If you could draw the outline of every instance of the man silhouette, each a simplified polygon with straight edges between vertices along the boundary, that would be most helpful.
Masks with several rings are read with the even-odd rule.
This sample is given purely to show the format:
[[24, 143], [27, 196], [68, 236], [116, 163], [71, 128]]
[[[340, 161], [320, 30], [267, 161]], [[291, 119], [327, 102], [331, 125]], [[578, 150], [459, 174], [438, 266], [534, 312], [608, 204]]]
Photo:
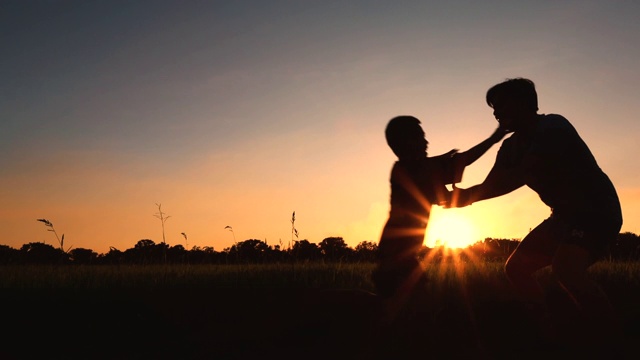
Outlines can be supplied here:
[[622, 225], [622, 215], [620, 203], [614, 186], [606, 174], [602, 171], [588, 147], [568, 120], [558, 114], [538, 114], [537, 94], [534, 83], [530, 79], [512, 78], [491, 87], [486, 94], [486, 100], [500, 126], [513, 134], [503, 141], [494, 164], [484, 181], [480, 184], [466, 189], [457, 189], [450, 206], [461, 207], [479, 201], [504, 195], [526, 185], [537, 193], [542, 201], [551, 208], [551, 215], [528, 234], [508, 259], [505, 266], [506, 275], [515, 288], [523, 297], [531, 310], [539, 312], [538, 316], [545, 314], [551, 304], [545, 300], [545, 293], [533, 276], [538, 269], [551, 265], [552, 276], [561, 291], [573, 306], [572, 311], [583, 324], [594, 325], [581, 328], [590, 330], [581, 332], [577, 327], [558, 335], [570, 337], [577, 341], [589, 342], [583, 335], [587, 334], [598, 337], [603, 335], [603, 326], [594, 319], [606, 319], [610, 315], [606, 298], [587, 276], [587, 269], [603, 255], [609, 243], [615, 239]]

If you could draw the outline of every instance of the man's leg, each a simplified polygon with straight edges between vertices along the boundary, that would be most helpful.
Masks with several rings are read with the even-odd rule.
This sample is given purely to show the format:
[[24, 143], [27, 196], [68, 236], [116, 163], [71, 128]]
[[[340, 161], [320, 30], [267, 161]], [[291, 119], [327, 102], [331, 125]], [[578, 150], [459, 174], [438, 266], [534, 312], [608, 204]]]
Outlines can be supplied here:
[[588, 250], [581, 246], [574, 244], [568, 244], [564, 243], [559, 245], [555, 255], [552, 261], [552, 272], [561, 287], [569, 297], [577, 309], [581, 309], [583, 305], [581, 299], [583, 294], [587, 293], [595, 288], [595, 284], [588, 280], [587, 275], [587, 269], [592, 263], [591, 256]]
[[584, 247], [576, 244], [564, 243], [559, 246], [552, 263], [552, 272], [564, 294], [570, 301], [572, 307], [568, 309], [561, 307], [562, 301], [550, 304], [551, 307], [560, 307], [554, 312], [557, 313], [556, 319], [559, 326], [565, 328], [562, 332], [568, 335], [567, 341], [571, 344], [578, 345], [582, 348], [591, 345], [607, 345], [619, 334], [620, 328], [613, 310], [607, 297], [595, 282], [589, 279], [587, 272], [588, 268], [593, 264], [593, 255]]
[[538, 270], [551, 264], [557, 244], [554, 234], [554, 230], [556, 226], [553, 220], [547, 219], [530, 232], [511, 255], [508, 259], [505, 265], [505, 272], [508, 279], [524, 301], [542, 305], [544, 302], [544, 292], [536, 280], [533, 275]]
[[554, 230], [558, 226], [556, 221], [552, 219], [547, 219], [530, 232], [522, 241], [506, 262], [505, 267], [506, 276], [518, 294], [524, 306], [524, 314], [527, 320], [536, 327], [536, 334], [532, 340], [536, 343], [540, 341], [555, 343], [557, 338], [555, 328], [550, 320], [547, 305], [545, 301], [545, 291], [534, 277], [535, 272], [551, 264], [558, 243]]

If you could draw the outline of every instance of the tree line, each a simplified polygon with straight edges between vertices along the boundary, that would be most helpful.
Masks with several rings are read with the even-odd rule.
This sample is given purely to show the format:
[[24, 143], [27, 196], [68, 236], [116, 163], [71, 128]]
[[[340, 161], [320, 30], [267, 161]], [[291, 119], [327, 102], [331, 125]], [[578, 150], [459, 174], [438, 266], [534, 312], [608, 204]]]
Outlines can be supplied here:
[[[56, 248], [51, 245], [39, 242], [28, 243], [17, 249], [4, 245], [0, 245], [0, 265], [17, 264], [138, 264], [249, 264], [312, 261], [339, 262], [374, 262], [378, 244], [368, 241], [362, 241], [353, 248], [347, 245], [342, 237], [327, 237], [317, 244], [306, 240], [294, 241], [290, 247], [283, 248], [279, 245], [268, 245], [264, 240], [250, 239], [238, 242], [222, 251], [215, 251], [213, 247], [201, 247], [195, 246], [188, 250], [182, 245], [170, 246], [164, 242], [157, 243], [149, 239], [139, 240], [134, 247], [123, 251], [111, 247], [107, 253], [100, 254], [90, 249], [77, 248], [66, 251], [62, 247]], [[424, 247], [419, 255], [433, 261], [443, 261], [455, 256], [465, 259], [477, 259], [485, 261], [505, 261], [521, 241], [517, 239], [504, 239], [486, 238], [457, 252], [452, 252], [442, 247]], [[620, 261], [640, 261], [640, 236], [630, 232], [625, 232], [619, 234], [608, 250], [606, 259]]]

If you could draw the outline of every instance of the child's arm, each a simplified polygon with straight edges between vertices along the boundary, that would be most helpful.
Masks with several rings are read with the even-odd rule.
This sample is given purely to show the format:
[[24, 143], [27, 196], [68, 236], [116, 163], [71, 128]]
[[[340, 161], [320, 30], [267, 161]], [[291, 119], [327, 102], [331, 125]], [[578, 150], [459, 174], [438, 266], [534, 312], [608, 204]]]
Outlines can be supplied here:
[[501, 140], [507, 133], [507, 131], [500, 127], [498, 127], [491, 136], [475, 146], [464, 152], [459, 154], [460, 157], [461, 155], [465, 165], [466, 166], [470, 165], [483, 155], [490, 147]]

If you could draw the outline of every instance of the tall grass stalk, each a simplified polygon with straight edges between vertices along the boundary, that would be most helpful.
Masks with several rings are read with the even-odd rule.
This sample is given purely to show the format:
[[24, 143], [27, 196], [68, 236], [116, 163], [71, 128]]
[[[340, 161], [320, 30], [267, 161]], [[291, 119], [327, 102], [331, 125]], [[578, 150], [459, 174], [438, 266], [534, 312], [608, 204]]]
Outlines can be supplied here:
[[233, 237], [233, 241], [235, 245], [236, 243], [235, 234], [232, 227], [228, 225], [223, 229], [227, 229], [232, 233]]
[[166, 245], [165, 232], [165, 223], [167, 219], [171, 217], [172, 216], [166, 216], [166, 212], [165, 214], [161, 209], [161, 204], [157, 203], [156, 204], [157, 208], [158, 206], [158, 213], [157, 213], [153, 215], [161, 221], [162, 229], [162, 243]]
[[294, 235], [297, 240], [299, 235], [297, 230], [295, 227], [295, 222], [296, 218], [295, 215], [295, 211], [293, 211], [291, 221], [292, 228], [291, 229], [292, 236], [291, 234], [291, 242], [289, 248], [290, 248], [290, 250], [295, 242], [294, 237]]
[[184, 237], [185, 241], [185, 249], [189, 250], [188, 249], [188, 240], [187, 236], [185, 232], [183, 232], [180, 234]]
[[59, 249], [65, 253], [67, 253], [72, 249], [71, 245], [66, 251], [64, 248], [64, 232], [61, 237], [59, 236], [58, 235], [52, 223], [48, 220], [43, 218], [44, 219], [37, 219], [37, 221], [44, 223], [46, 227], [48, 227], [47, 231], [53, 232], [59, 244]]

